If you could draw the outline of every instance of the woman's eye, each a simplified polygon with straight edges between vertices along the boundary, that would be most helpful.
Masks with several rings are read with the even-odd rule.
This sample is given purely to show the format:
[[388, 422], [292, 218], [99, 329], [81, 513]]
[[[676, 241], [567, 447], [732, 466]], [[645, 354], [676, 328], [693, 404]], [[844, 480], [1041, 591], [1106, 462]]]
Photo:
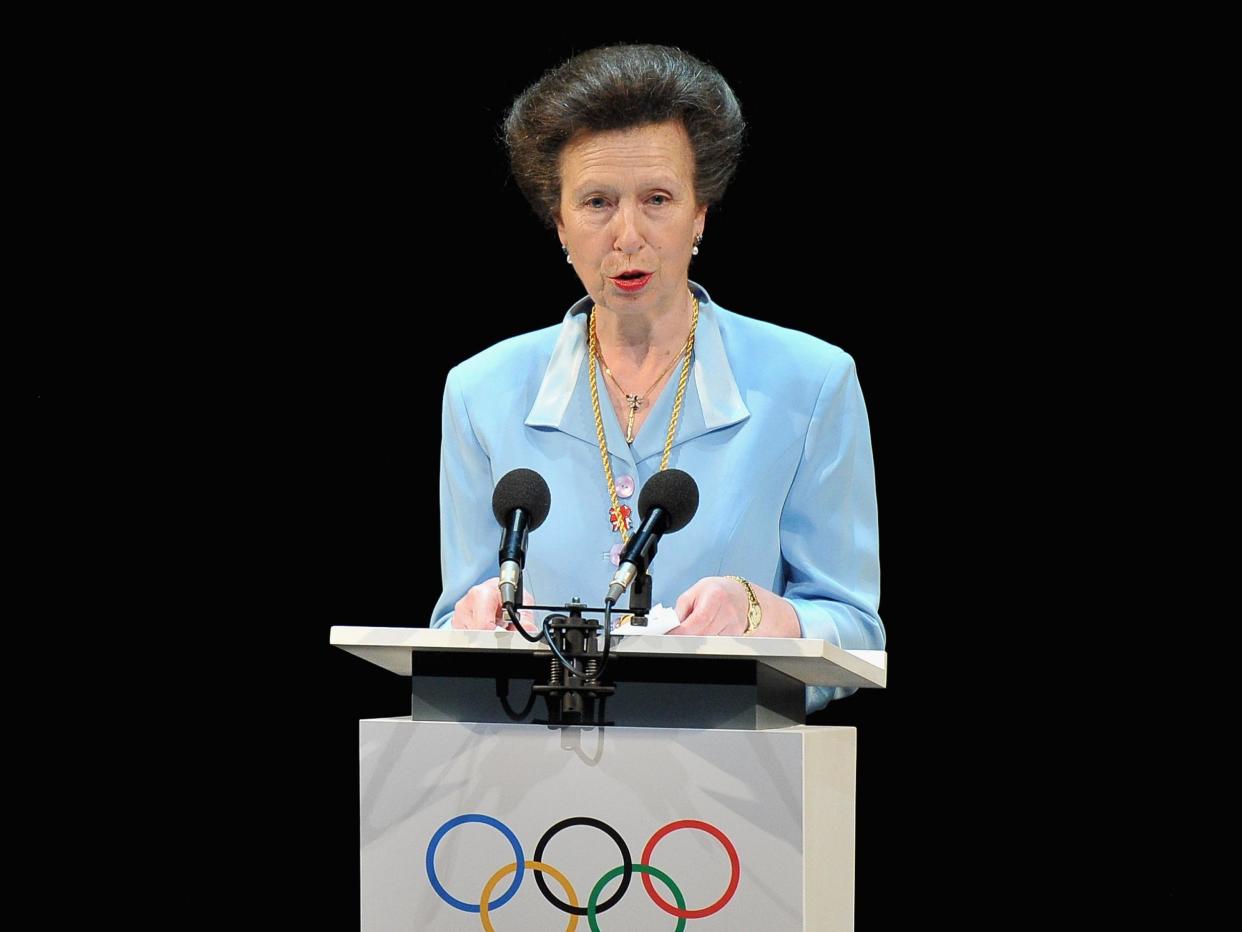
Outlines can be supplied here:
[[[599, 209], [608, 205], [605, 198], [601, 197], [593, 197], [586, 201], [587, 206], [593, 209]], [[658, 194], [652, 196], [650, 200], [655, 203], [655, 206], [666, 206], [670, 199], [668, 195]]]

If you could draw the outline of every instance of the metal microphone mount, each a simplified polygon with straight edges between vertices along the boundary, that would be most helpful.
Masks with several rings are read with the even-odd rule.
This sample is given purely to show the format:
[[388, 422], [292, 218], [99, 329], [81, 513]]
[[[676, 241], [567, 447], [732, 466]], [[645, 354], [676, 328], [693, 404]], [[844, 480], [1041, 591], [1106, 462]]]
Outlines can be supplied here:
[[[615, 686], [602, 684], [600, 677], [609, 655], [607, 643], [601, 652], [599, 634], [603, 628], [603, 622], [584, 619], [584, 613], [603, 615], [612, 609], [588, 607], [576, 597], [571, 602], [558, 606], [522, 606], [523, 610], [541, 610], [557, 612], [544, 618], [543, 633], [555, 649], [549, 661], [548, 683], [532, 685], [532, 694], [545, 697], [548, 713], [547, 724], [553, 727], [606, 725], [606, 700], [617, 691]], [[645, 625], [650, 606], [651, 576], [645, 573], [634, 581], [630, 592], [629, 611], [631, 625]]]

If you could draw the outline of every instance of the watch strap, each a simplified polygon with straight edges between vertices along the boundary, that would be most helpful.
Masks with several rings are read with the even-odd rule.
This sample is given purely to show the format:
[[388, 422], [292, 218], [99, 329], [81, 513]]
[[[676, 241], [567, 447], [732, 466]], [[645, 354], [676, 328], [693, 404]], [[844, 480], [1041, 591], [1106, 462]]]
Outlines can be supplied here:
[[734, 579], [743, 585], [746, 590], [748, 598], [748, 608], [747, 627], [743, 634], [750, 635], [759, 627], [763, 615], [762, 608], [749, 581], [739, 576], [731, 575], [727, 578]]

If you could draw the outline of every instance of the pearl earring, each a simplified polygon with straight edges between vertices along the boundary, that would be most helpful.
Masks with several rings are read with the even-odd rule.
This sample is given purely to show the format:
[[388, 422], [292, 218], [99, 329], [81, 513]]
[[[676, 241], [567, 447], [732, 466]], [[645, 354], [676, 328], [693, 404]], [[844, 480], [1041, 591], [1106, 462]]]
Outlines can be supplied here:
[[698, 255], [699, 251], [698, 244], [702, 242], [702, 236], [701, 234], [696, 237], [694, 242], [695, 244], [692, 249], [692, 255]]
[[569, 255], [567, 246], [563, 245], [562, 244], [562, 248], [565, 254], [566, 260], [567, 263], [572, 264], [572, 259]]

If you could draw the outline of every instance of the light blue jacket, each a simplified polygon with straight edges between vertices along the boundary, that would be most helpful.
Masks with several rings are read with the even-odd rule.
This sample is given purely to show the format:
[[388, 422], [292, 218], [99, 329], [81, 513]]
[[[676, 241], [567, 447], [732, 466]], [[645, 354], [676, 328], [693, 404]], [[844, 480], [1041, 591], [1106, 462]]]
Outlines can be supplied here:
[[[703, 286], [690, 281], [701, 305], [692, 368], [668, 467], [686, 470], [700, 485], [700, 506], [689, 526], [663, 538], [652, 566], [652, 602], [671, 607], [685, 590], [702, 577], [737, 574], [783, 596], [794, 605], [805, 637], [821, 638], [848, 649], [884, 649], [886, 636], [879, 614], [878, 524], [873, 462], [867, 413], [851, 355], [811, 335], [740, 315], [713, 303]], [[586, 329], [593, 300], [587, 295], [570, 308], [561, 323], [502, 341], [455, 366], [447, 376], [443, 402], [440, 498], [442, 592], [432, 613], [433, 628], [448, 624], [455, 604], [470, 587], [496, 574], [500, 530], [490, 507], [494, 486], [509, 470], [525, 467], [542, 474], [551, 489], [552, 507], [546, 522], [530, 535], [524, 581], [540, 604], [559, 604], [575, 597], [599, 606], [614, 572], [609, 549], [621, 539], [609, 524], [609, 501], [590, 398]], [[657, 397], [632, 446], [602, 388], [602, 413], [613, 476], [633, 478], [632, 527], [639, 525], [638, 502], [643, 484], [659, 467], [681, 365]], [[809, 688], [808, 713], [855, 692], [854, 688]]]

